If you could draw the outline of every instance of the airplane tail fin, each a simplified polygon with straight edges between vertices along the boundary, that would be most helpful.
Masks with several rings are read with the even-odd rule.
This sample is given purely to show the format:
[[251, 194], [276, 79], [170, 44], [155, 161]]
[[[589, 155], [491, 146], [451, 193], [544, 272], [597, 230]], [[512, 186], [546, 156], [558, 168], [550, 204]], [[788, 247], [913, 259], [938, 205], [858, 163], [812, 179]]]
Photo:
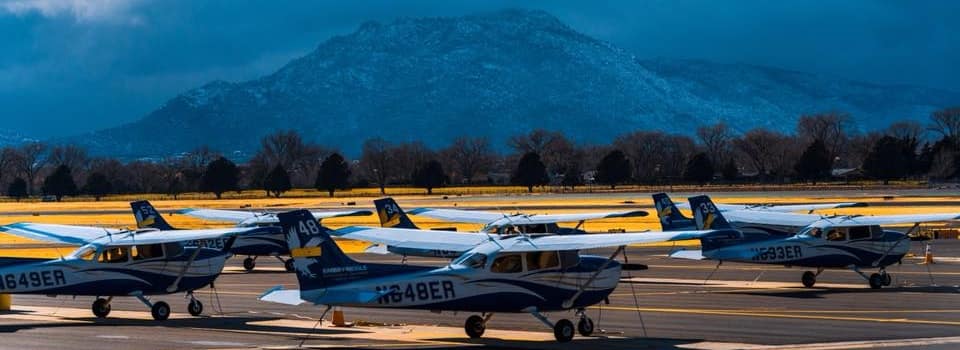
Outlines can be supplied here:
[[694, 215], [694, 221], [698, 230], [717, 230], [717, 231], [701, 237], [701, 244], [702, 252], [709, 252], [721, 248], [737, 244], [742, 242], [743, 237], [742, 233], [734, 229], [725, 218], [709, 197], [704, 195], [688, 198], [692, 210]]
[[687, 198], [694, 215], [694, 220], [698, 230], [708, 230], [731, 229], [732, 227], [709, 197], [704, 195]]
[[386, 197], [384, 198], [376, 199], [374, 202], [380, 221], [381, 226], [387, 228], [395, 228], [418, 229], [418, 228], [409, 218], [392, 197]]
[[320, 289], [357, 279], [366, 274], [366, 265], [358, 263], [346, 255], [339, 247], [328, 233], [329, 229], [321, 225], [308, 210], [298, 210], [277, 214], [282, 229], [285, 234], [297, 274], [301, 290]]
[[159, 212], [146, 200], [130, 202], [130, 205], [136, 220], [138, 228], [153, 228], [161, 230], [173, 230], [177, 229], [167, 223]]
[[657, 193], [653, 195], [653, 199], [660, 223], [663, 231], [678, 231], [695, 229], [696, 225], [693, 219], [684, 216], [676, 206], [669, 196], [665, 193]]

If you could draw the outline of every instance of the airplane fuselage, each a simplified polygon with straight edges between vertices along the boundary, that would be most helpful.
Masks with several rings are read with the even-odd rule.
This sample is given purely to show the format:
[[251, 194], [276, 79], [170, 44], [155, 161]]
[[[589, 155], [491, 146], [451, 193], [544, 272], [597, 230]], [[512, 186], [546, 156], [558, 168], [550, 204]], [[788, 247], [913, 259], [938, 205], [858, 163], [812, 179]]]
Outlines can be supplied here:
[[861, 267], [885, 267], [899, 262], [909, 250], [910, 243], [901, 232], [885, 231], [883, 236], [879, 238], [836, 242], [810, 236], [796, 236], [784, 238], [767, 239], [727, 246], [703, 251], [703, 255], [707, 258], [726, 261], [808, 267], [839, 268], [852, 266]]
[[[345, 306], [451, 311], [490, 312], [524, 312], [532, 308], [541, 311], [555, 311], [587, 307], [603, 301], [615, 289], [620, 277], [621, 265], [615, 261], [610, 261], [576, 300], [568, 307], [563, 307], [563, 303], [574, 295], [609, 259], [601, 257], [582, 256], [579, 264], [566, 268], [556, 268], [514, 273], [496, 273], [487, 269], [466, 267], [453, 265], [435, 269], [426, 269], [403, 274], [391, 274], [383, 277], [364, 279], [323, 289], [301, 290], [301, 299], [324, 304], [323, 296], [329, 294], [356, 293], [372, 293], [380, 296], [371, 302], [338, 304]], [[371, 272], [377, 268], [371, 267]]]
[[[15, 294], [77, 295], [92, 296], [122, 296], [140, 293], [144, 295], [163, 294], [195, 290], [203, 287], [214, 281], [220, 273], [229, 255], [219, 251], [202, 248], [192, 262], [188, 261], [196, 248], [186, 248], [183, 254], [175, 258], [163, 259], [130, 260], [125, 262], [108, 263], [71, 257], [53, 260], [8, 258], [0, 260], [0, 293]], [[177, 278], [185, 266], [189, 266], [178, 283]], [[176, 287], [169, 288], [176, 282]]]

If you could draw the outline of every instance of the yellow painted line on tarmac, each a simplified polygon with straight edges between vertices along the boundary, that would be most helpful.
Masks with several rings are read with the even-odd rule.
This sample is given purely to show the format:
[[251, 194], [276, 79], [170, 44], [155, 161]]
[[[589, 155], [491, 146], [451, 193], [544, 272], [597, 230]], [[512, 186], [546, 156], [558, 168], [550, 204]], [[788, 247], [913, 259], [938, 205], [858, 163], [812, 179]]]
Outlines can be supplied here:
[[885, 323], [920, 324], [931, 325], [960, 326], [960, 321], [946, 321], [926, 320], [902, 318], [888, 318], [845, 316], [811, 315], [805, 314], [799, 310], [780, 310], [776, 311], [744, 310], [701, 309], [657, 308], [643, 308], [627, 307], [605, 306], [603, 310], [638, 312], [651, 312], [707, 315], [760, 317], [773, 318], [796, 319], [826, 320], [843, 321]]

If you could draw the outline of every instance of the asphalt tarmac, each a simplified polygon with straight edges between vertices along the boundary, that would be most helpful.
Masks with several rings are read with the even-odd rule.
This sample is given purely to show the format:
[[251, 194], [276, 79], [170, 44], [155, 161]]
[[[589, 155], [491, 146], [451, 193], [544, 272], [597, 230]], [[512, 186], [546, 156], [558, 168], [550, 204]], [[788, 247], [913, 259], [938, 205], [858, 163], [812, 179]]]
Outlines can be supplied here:
[[[902, 347], [960, 348], [960, 241], [933, 241], [937, 264], [920, 265], [924, 243], [913, 242], [913, 251], [918, 255], [888, 269], [894, 276], [894, 287], [871, 291], [863, 279], [851, 271], [829, 270], [821, 275], [815, 288], [803, 288], [799, 281], [803, 269], [726, 263], [714, 272], [715, 262], [667, 259], [664, 255], [672, 248], [627, 248], [630, 263], [648, 264], [649, 270], [625, 272], [619, 288], [612, 294], [609, 305], [597, 305], [588, 311], [600, 330], [593, 338], [576, 337], [570, 344], [555, 344], [551, 330], [527, 314], [495, 314], [483, 339], [469, 340], [461, 328], [468, 313], [345, 308], [345, 319], [355, 327], [331, 327], [331, 313], [318, 323], [324, 308], [306, 305], [295, 307], [257, 301], [257, 295], [276, 285], [296, 288], [295, 276], [282, 271], [282, 264], [271, 258], [260, 258], [255, 272], [243, 272], [239, 257], [233, 259], [212, 290], [197, 291], [197, 296], [205, 305], [204, 317], [190, 317], [186, 312], [186, 299], [180, 294], [153, 298], [170, 303], [175, 314], [166, 322], [153, 321], [146, 307], [133, 298], [117, 298], [108, 319], [95, 319], [89, 310], [92, 298], [53, 297], [17, 295], [13, 297], [13, 311], [0, 313], [0, 348], [129, 349], [211, 348], [220, 349], [327, 347], [404, 348], [455, 348], [468, 347], [550, 349], [579, 348], [630, 349], [686, 348], [693, 349]], [[395, 256], [359, 255], [358, 261], [400, 262]], [[410, 259], [407, 263], [441, 265], [445, 259]], [[575, 319], [572, 313], [549, 313], [550, 320]]]

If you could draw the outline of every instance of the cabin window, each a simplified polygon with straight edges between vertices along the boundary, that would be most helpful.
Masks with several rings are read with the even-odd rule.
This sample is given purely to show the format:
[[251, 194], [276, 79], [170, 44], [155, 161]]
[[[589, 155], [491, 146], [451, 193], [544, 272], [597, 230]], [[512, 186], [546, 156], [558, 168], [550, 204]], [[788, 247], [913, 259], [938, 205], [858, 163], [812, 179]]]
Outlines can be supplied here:
[[869, 226], [860, 226], [856, 227], [849, 227], [849, 239], [852, 240], [866, 239], [871, 238], [871, 231]]
[[475, 269], [483, 268], [486, 263], [487, 258], [486, 255], [477, 253], [472, 253], [461, 257], [452, 263], [456, 265], [466, 266]]
[[560, 266], [565, 269], [573, 267], [578, 265], [580, 261], [580, 257], [577, 251], [559, 251], [560, 262]]
[[96, 256], [96, 249], [94, 249], [89, 247], [87, 248], [77, 254], [77, 257], [82, 260], [88, 261], [92, 261]]
[[527, 270], [530, 271], [548, 268], [553, 268], [559, 266], [559, 262], [558, 253], [551, 251], [546, 251], [544, 252], [532, 252], [526, 253]]
[[826, 239], [830, 241], [845, 241], [846, 239], [846, 233], [844, 230], [835, 228], [831, 228], [828, 232], [826, 236]]
[[517, 273], [523, 271], [522, 260], [520, 254], [507, 254], [509, 255], [500, 256], [494, 260], [491, 266], [491, 271], [497, 273]]
[[808, 231], [808, 235], [815, 238], [821, 238], [822, 236], [822, 231], [818, 228], [813, 228]]
[[127, 262], [130, 254], [129, 251], [129, 247], [125, 246], [119, 246], [115, 247], [108, 247], [103, 250], [99, 257], [99, 262], [106, 263], [120, 263]]
[[185, 250], [182, 244], [178, 243], [167, 243], [163, 245], [166, 252], [167, 257], [177, 257], [183, 254]]
[[132, 256], [133, 260], [143, 260], [163, 257], [163, 250], [161, 244], [151, 244], [147, 245], [137, 245], [133, 247], [132, 252]]

